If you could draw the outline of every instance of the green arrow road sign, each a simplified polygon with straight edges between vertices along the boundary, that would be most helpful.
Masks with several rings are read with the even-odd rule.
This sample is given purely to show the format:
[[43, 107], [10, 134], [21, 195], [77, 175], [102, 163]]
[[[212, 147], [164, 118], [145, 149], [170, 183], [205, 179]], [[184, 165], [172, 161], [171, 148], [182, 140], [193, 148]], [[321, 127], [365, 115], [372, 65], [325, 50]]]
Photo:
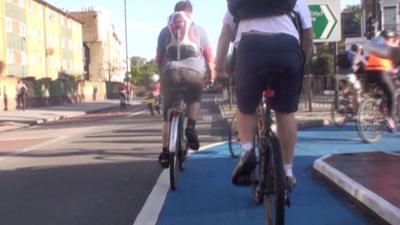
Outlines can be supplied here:
[[310, 12], [312, 17], [312, 22], [314, 34], [314, 38], [316, 39], [325, 40], [330, 38], [333, 31], [338, 22], [334, 14], [330, 8], [327, 4], [319, 4], [317, 5], [309, 5]]

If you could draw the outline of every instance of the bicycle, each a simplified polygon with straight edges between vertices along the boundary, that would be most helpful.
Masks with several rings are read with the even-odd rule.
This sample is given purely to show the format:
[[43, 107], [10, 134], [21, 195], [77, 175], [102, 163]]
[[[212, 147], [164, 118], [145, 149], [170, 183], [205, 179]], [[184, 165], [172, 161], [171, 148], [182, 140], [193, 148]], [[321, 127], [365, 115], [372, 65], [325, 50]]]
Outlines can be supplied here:
[[120, 111], [125, 111], [127, 107], [127, 97], [125, 92], [121, 91], [120, 94]]
[[[255, 201], [258, 204], [264, 203], [265, 220], [265, 224], [272, 225], [280, 225], [284, 224], [285, 216], [285, 205], [289, 207], [291, 202], [289, 193], [287, 190], [286, 181], [280, 144], [277, 136], [271, 127], [272, 123], [272, 111], [270, 101], [274, 96], [274, 91], [268, 87], [267, 87], [263, 93], [263, 97], [259, 107], [259, 114], [262, 122], [259, 122], [254, 142], [257, 146], [255, 151], [258, 153], [257, 168], [253, 171], [252, 178], [252, 194]], [[278, 71], [268, 70], [267, 69], [266, 74], [276, 74]]]
[[351, 120], [356, 116], [357, 110], [353, 104], [353, 100], [356, 96], [358, 90], [353, 86], [360, 85], [355, 75], [351, 76], [352, 75], [347, 75], [347, 80], [343, 80], [343, 79], [339, 81], [339, 91], [338, 96], [335, 96], [335, 100], [332, 104], [330, 112], [332, 122], [335, 126], [340, 127], [344, 126], [347, 122]]
[[[169, 170], [170, 184], [171, 190], [176, 190], [177, 182], [177, 178], [179, 171], [183, 171], [185, 167], [186, 158], [188, 151], [188, 147], [186, 137], [184, 134], [187, 122], [186, 111], [186, 104], [184, 103], [182, 95], [179, 94], [177, 100], [173, 106], [168, 112], [169, 129], [168, 136], [169, 160]], [[184, 88], [175, 88], [179, 92], [184, 91]]]
[[[357, 120], [356, 124], [358, 133], [363, 142], [370, 143], [374, 143], [378, 141], [382, 138], [384, 129], [388, 125], [386, 125], [385, 121], [389, 114], [386, 96], [383, 94], [383, 90], [377, 84], [373, 84], [370, 89], [371, 91], [365, 99], [361, 102], [357, 115]], [[397, 102], [397, 111], [399, 111], [399, 105]]]
[[235, 113], [229, 122], [228, 135], [228, 145], [231, 157], [235, 158], [239, 157], [241, 153], [240, 140], [239, 136], [238, 135], [237, 124], [236, 113]]

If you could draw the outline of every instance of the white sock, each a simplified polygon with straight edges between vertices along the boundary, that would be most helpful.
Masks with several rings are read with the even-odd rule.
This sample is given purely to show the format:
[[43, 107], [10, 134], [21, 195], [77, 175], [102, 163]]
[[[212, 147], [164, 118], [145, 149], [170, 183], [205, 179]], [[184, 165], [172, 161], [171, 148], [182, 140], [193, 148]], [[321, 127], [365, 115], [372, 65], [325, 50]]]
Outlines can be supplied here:
[[241, 153], [243, 154], [248, 151], [251, 151], [253, 147], [253, 143], [243, 143], [241, 146]]
[[293, 168], [292, 164], [285, 164], [284, 167], [284, 169], [286, 176], [291, 177], [293, 176], [292, 166]]

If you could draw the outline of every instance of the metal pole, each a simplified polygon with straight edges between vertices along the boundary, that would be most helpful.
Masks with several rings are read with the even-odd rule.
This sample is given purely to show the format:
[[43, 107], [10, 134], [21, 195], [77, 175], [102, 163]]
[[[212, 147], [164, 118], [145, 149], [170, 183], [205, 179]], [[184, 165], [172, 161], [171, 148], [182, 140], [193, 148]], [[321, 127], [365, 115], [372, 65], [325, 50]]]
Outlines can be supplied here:
[[126, 0], [124, 0], [124, 7], [125, 23], [125, 39], [126, 55], [126, 70], [125, 79], [128, 76], [129, 72], [128, 54], [128, 41], [127, 37], [128, 39], [127, 30], [127, 13]]

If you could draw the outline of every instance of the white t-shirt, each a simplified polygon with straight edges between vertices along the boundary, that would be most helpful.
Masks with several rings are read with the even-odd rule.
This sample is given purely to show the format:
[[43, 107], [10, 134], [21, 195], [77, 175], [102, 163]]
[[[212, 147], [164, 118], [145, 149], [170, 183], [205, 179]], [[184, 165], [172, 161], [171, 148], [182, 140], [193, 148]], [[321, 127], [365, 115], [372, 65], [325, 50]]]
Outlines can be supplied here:
[[[242, 34], [251, 31], [255, 31], [269, 33], [283, 33], [288, 34], [293, 36], [299, 40], [299, 34], [291, 18], [287, 15], [278, 16], [259, 18], [244, 20], [240, 21], [237, 34], [235, 40], [235, 44], [239, 42]], [[303, 29], [307, 29], [312, 27], [312, 22], [309, 9], [307, 5], [305, 0], [297, 0], [294, 11], [300, 14]], [[235, 26], [233, 17], [231, 13], [227, 11], [224, 18], [224, 23], [229, 25], [233, 28]]]

